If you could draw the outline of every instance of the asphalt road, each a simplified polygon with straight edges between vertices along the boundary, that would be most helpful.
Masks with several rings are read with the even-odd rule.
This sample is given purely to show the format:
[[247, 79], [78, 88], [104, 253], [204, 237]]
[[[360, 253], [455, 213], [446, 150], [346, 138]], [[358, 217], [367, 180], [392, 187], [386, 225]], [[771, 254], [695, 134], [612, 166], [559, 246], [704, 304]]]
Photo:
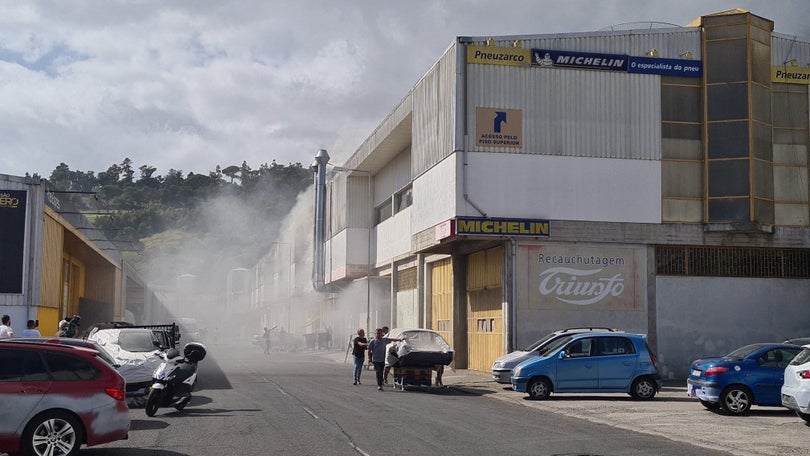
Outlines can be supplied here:
[[483, 389], [492, 392], [487, 397], [531, 408], [540, 411], [552, 412], [620, 429], [625, 429], [678, 442], [686, 442], [708, 450], [713, 449], [744, 456], [762, 455], [785, 456], [810, 456], [810, 445], [806, 442], [810, 427], [791, 411], [781, 407], [753, 407], [749, 415], [741, 417], [726, 416], [719, 412], [706, 410], [696, 399], [686, 397], [686, 384], [666, 384], [653, 400], [645, 402], [636, 401], [623, 394], [558, 394], [545, 401], [528, 400], [528, 396], [512, 391], [510, 387], [492, 382], [488, 374], [470, 371], [459, 371], [456, 378], [446, 376], [445, 384], [458, 382], [458, 387]]
[[[488, 380], [485, 374], [467, 371], [445, 372], [445, 388], [397, 391], [390, 387], [381, 392], [375, 388], [373, 371], [364, 371], [362, 385], [351, 385], [351, 365], [343, 363], [344, 354], [335, 352], [262, 354], [256, 346], [209, 346], [209, 355], [201, 364], [199, 390], [184, 412], [161, 408], [156, 416], [149, 419], [141, 408], [132, 409], [133, 422], [129, 440], [84, 449], [82, 455], [112, 456], [151, 455], [161, 456], [190, 455], [437, 455], [718, 455], [734, 448], [721, 446], [695, 445], [687, 439], [671, 438], [666, 434], [671, 425], [665, 422], [649, 427], [646, 409], [676, 405], [686, 413], [724, 419], [687, 400], [666, 400], [638, 403], [623, 395], [561, 397], [542, 402], [530, 401]], [[780, 416], [801, 432], [809, 431], [786, 414]], [[808, 454], [804, 453], [736, 453], [734, 454]]]

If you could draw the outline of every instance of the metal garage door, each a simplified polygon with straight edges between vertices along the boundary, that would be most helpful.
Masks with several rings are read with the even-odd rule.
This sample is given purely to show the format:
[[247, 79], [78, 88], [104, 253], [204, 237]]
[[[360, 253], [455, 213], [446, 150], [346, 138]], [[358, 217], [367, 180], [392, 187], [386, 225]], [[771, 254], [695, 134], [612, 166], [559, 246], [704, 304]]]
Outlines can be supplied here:
[[432, 282], [431, 289], [431, 328], [438, 332], [452, 345], [453, 341], [452, 322], [453, 298], [453, 284], [452, 261], [450, 257], [431, 264], [431, 278]]
[[489, 370], [493, 361], [502, 354], [503, 338], [502, 284], [503, 258], [503, 247], [498, 247], [471, 254], [468, 259], [467, 274], [467, 302], [469, 354], [468, 368], [472, 370], [485, 371]]

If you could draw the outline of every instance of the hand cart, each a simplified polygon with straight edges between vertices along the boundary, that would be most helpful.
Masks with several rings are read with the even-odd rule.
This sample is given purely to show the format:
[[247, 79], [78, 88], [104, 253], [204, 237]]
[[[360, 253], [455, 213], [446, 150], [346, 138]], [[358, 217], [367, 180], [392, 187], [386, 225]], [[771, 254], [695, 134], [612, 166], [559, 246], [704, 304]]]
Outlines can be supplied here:
[[427, 390], [430, 391], [432, 379], [432, 368], [397, 367], [393, 367], [393, 373], [394, 389], [400, 388], [403, 392], [407, 386], [427, 387]]

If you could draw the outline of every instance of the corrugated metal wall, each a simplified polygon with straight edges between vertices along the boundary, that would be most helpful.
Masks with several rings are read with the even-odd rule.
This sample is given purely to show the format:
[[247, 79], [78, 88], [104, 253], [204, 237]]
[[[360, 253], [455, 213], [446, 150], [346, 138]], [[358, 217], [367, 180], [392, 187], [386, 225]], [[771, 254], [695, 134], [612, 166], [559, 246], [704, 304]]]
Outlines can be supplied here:
[[325, 196], [326, 201], [324, 215], [325, 222], [326, 226], [324, 235], [328, 239], [334, 236], [342, 230], [346, 228], [346, 188], [347, 184], [345, 175], [336, 175], [333, 179], [327, 182]]
[[47, 307], [59, 308], [61, 301], [62, 279], [62, 261], [64, 238], [64, 231], [62, 225], [46, 212], [44, 215], [43, 238], [43, 251], [40, 300], [40, 306]]
[[469, 347], [468, 352], [468, 369], [483, 371], [488, 371], [493, 361], [503, 354], [504, 321], [502, 308], [503, 296], [503, 247], [497, 247], [471, 254], [468, 259], [467, 270], [468, 338]]
[[102, 302], [107, 303], [113, 306], [120, 302], [120, 276], [118, 273], [121, 269], [112, 267], [108, 264], [99, 263], [95, 264], [87, 265], [86, 270], [85, 293], [82, 297]]
[[509, 147], [480, 147], [470, 144], [471, 150], [530, 154], [609, 158], [643, 159], [660, 160], [661, 124], [660, 81], [658, 76], [596, 71], [515, 67], [488, 65], [468, 65], [468, 123], [474, 130], [476, 122], [476, 107], [514, 109], [523, 110], [523, 147], [518, 149]]
[[773, 33], [771, 40], [771, 66], [778, 66], [785, 65], [793, 59], [797, 60], [797, 65], [804, 67], [810, 65], [810, 43], [803, 41], [798, 41], [797, 37]]
[[412, 154], [411, 175], [416, 177], [452, 153], [454, 149], [456, 93], [456, 58], [457, 46], [451, 46], [448, 50], [417, 85], [413, 91], [413, 109]]
[[374, 190], [369, 188], [369, 181], [370, 177], [367, 175], [352, 175], [348, 180], [346, 199], [340, 202], [346, 205], [346, 227], [353, 228], [368, 228], [370, 216], [369, 195]]
[[[477, 148], [471, 144], [470, 149], [500, 152], [609, 158], [660, 159], [660, 78], [656, 76], [603, 71], [533, 68], [490, 65], [467, 65], [467, 124], [471, 130], [475, 128], [475, 107], [490, 107], [523, 110], [523, 148]], [[516, 40], [524, 50], [532, 48], [641, 56], [655, 48], [660, 58], [683, 59], [689, 52], [693, 59], [699, 60], [701, 55], [700, 28], [668, 28], [662, 29], [524, 36], [494, 37], [495, 47], [511, 47]], [[486, 45], [486, 38], [472, 38], [470, 42], [476, 45]]]
[[391, 198], [394, 193], [411, 183], [411, 148], [406, 148], [393, 159], [384, 166], [374, 177], [373, 185], [374, 205], [376, 207], [387, 199]]
[[337, 172], [333, 175], [327, 183], [326, 197], [327, 201], [325, 216], [327, 223], [326, 237], [330, 238], [346, 228], [368, 228], [370, 216], [369, 193], [374, 193], [374, 189], [369, 187], [369, 175], [362, 173]]

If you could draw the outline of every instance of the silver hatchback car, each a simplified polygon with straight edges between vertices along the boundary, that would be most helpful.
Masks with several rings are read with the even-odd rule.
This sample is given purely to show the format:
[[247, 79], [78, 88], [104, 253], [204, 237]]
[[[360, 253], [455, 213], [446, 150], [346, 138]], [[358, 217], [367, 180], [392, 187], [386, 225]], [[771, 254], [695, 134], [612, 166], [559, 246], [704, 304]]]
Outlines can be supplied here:
[[576, 327], [574, 328], [568, 328], [552, 332], [524, 349], [514, 351], [502, 356], [494, 361], [492, 367], [492, 376], [495, 381], [499, 383], [511, 384], [511, 375], [512, 369], [522, 362], [530, 358], [542, 355], [549, 343], [569, 335], [587, 332], [619, 332], [619, 330], [603, 327]]

